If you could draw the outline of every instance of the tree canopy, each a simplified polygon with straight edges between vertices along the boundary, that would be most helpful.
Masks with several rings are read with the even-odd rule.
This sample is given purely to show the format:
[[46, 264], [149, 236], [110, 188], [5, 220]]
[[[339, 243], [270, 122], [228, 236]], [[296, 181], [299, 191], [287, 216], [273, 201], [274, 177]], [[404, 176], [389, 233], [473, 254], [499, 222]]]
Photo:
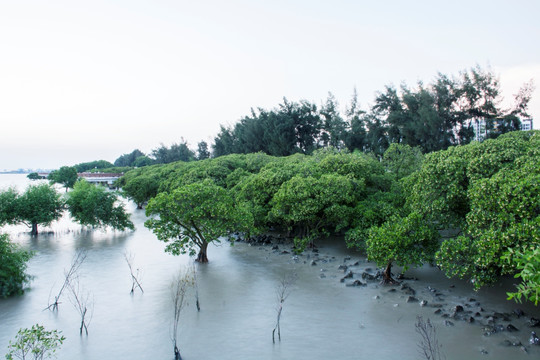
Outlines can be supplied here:
[[78, 174], [76, 168], [67, 166], [62, 166], [60, 169], [53, 171], [48, 175], [48, 179], [53, 183], [57, 183], [63, 185], [66, 189], [73, 187], [78, 178]]
[[118, 203], [117, 196], [102, 186], [96, 186], [87, 182], [83, 178], [75, 184], [74, 189], [68, 193], [66, 203], [69, 211], [74, 220], [82, 225], [97, 228], [104, 228], [109, 227], [118, 230], [134, 229], [134, 226], [124, 208], [123, 205]]
[[159, 240], [167, 243], [166, 251], [175, 255], [188, 253], [193, 256], [198, 251], [197, 262], [208, 262], [207, 252], [208, 244], [212, 242], [220, 242], [220, 238], [236, 231], [251, 231], [253, 221], [249, 211], [235, 203], [233, 199], [224, 188], [214, 184], [210, 179], [201, 182], [185, 185], [176, 189], [170, 193], [160, 193], [154, 198], [150, 200], [146, 208], [146, 214], [152, 218], [145, 222], [145, 226], [152, 230]]
[[31, 257], [33, 253], [22, 249], [11, 242], [7, 234], [0, 234], [0, 298], [23, 293], [22, 292], [25, 284], [30, 280], [30, 276], [26, 274], [27, 262]]

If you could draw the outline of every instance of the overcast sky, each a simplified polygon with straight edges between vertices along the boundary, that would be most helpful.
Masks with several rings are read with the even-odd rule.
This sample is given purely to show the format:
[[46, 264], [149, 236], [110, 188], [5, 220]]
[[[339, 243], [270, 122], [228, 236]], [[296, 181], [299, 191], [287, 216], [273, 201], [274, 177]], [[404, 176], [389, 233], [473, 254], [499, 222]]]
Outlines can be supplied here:
[[[162, 143], [168, 146], [184, 137], [194, 149], [200, 140], [212, 142], [221, 124], [232, 124], [250, 113], [250, 107], [274, 108], [286, 97], [294, 101], [305, 99], [320, 105], [331, 91], [344, 108], [356, 87], [361, 105], [366, 109], [373, 101], [376, 91], [383, 90], [385, 85], [405, 83], [412, 86], [418, 81], [431, 82], [438, 72], [453, 76], [476, 65], [491, 69], [500, 76], [504, 96], [508, 101], [524, 82], [534, 78], [536, 88], [540, 88], [540, 1], [434, 1], [312, 0], [142, 1], [136, 0], [114, 1], [54, 1], [0, 0], [0, 169], [35, 168], [52, 168], [100, 159], [111, 161], [136, 148], [148, 153]], [[540, 128], [540, 91], [535, 90], [530, 106], [536, 129]]]

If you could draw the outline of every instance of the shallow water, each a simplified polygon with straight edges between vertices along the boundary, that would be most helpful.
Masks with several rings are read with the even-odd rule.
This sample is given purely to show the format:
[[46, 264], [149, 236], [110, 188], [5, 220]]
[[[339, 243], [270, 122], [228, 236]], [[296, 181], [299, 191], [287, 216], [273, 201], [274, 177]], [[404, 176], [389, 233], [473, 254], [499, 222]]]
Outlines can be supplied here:
[[[347, 249], [339, 243], [328, 240], [320, 244], [320, 260], [315, 267], [310, 264], [315, 254], [307, 253], [295, 259], [291, 254], [280, 254], [287, 246], [281, 245], [277, 253], [267, 246], [262, 247], [239, 243], [231, 247], [227, 243], [209, 248], [210, 264], [196, 265], [201, 311], [197, 313], [192, 294], [181, 316], [179, 343], [183, 359], [419, 359], [417, 344], [419, 340], [414, 324], [418, 315], [431, 319], [437, 327], [439, 340], [448, 359], [530, 359], [540, 357], [540, 349], [528, 347], [529, 355], [515, 347], [506, 347], [500, 344], [506, 339], [527, 343], [531, 330], [525, 324], [527, 318], [512, 318], [510, 322], [521, 331], [512, 333], [503, 332], [484, 337], [481, 323], [484, 319], [479, 317], [474, 325], [453, 319], [454, 326], [445, 326], [445, 319], [434, 314], [435, 308], [407, 302], [403, 291], [389, 292], [389, 288], [372, 283], [365, 287], [347, 287], [339, 281], [343, 273], [338, 267], [348, 255], [347, 265], [359, 260], [361, 265], [350, 268], [357, 272], [374, 265], [366, 262], [360, 254]], [[0, 355], [5, 354], [9, 340], [13, 339], [18, 329], [39, 323], [50, 329], [60, 329], [67, 338], [58, 355], [58, 359], [172, 359], [171, 325], [172, 313], [170, 286], [173, 275], [194, 262], [187, 256], [173, 256], [163, 252], [164, 244], [143, 226], [145, 212], [136, 210], [134, 204], [127, 204], [137, 229], [133, 232], [85, 232], [65, 218], [50, 227], [55, 233], [31, 238], [24, 227], [7, 227], [13, 240], [36, 252], [29, 264], [28, 272], [35, 277], [24, 296], [0, 300]], [[445, 279], [438, 270], [428, 266], [406, 273], [419, 279], [407, 281], [417, 292], [416, 298], [434, 302], [427, 285], [436, 288], [444, 295], [446, 313], [453, 306], [474, 297], [486, 311], [510, 312], [519, 307], [528, 314], [540, 319], [540, 311], [532, 306], [517, 305], [505, 300], [504, 292], [511, 282], [475, 293], [465, 282]], [[91, 294], [94, 305], [88, 336], [79, 336], [79, 315], [65, 295], [57, 313], [44, 309], [63, 281], [63, 273], [70, 265], [73, 255], [80, 249], [88, 250], [87, 258], [81, 268], [80, 284]], [[281, 342], [272, 343], [272, 332], [276, 318], [276, 289], [283, 275], [297, 273], [297, 280], [284, 304], [281, 322]], [[144, 293], [137, 291], [130, 296], [131, 283], [129, 270], [124, 258], [126, 251], [134, 256], [134, 265], [141, 270]], [[27, 183], [23, 175], [0, 175], [0, 188], [14, 181], [21, 188]]]

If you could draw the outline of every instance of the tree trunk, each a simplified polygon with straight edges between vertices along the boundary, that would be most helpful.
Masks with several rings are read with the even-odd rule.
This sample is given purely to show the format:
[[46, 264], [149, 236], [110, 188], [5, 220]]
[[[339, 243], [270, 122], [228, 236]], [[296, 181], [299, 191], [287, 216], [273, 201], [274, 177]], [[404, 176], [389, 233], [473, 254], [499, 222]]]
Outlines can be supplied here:
[[143, 210], [143, 203], [138, 203], [137, 205], [137, 209], [141, 210], [142, 208]]
[[36, 223], [32, 223], [31, 231], [31, 235], [34, 236], [38, 235], [38, 224]]
[[392, 261], [389, 261], [383, 273], [383, 283], [386, 284], [397, 284], [397, 281], [392, 278], [391, 267], [392, 269]]
[[208, 262], [207, 253], [208, 244], [207, 242], [203, 242], [203, 244], [201, 247], [197, 257], [196, 261], [202, 263], [206, 263]]

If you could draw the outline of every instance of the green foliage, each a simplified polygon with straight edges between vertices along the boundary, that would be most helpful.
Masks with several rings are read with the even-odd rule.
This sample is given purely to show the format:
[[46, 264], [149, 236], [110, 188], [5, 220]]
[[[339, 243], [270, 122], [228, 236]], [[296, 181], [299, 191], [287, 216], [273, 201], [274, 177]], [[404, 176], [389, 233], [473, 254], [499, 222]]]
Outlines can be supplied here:
[[27, 175], [27, 178], [31, 180], [39, 180], [43, 178], [36, 172], [32, 172]]
[[360, 181], [354, 181], [347, 177], [337, 174], [325, 175], [318, 178], [312, 177], [295, 176], [283, 184], [274, 195], [271, 202], [272, 207], [270, 215], [275, 222], [283, 222], [289, 230], [295, 230], [299, 235], [295, 240], [295, 244], [299, 250], [303, 250], [307, 244], [311, 242], [321, 235], [327, 235], [332, 232], [341, 230], [348, 227], [355, 199], [355, 190], [360, 192], [364, 184]]
[[408, 145], [405, 145], [396, 143], [392, 143], [383, 155], [383, 163], [388, 172], [390, 172], [397, 180], [410, 175], [421, 168], [422, 160], [424, 159], [419, 147], [413, 148]]
[[23, 293], [23, 286], [30, 280], [30, 276], [25, 273], [27, 266], [27, 262], [31, 257], [33, 253], [21, 249], [13, 243], [11, 243], [7, 234], [0, 234], [0, 298]]
[[59, 169], [52, 172], [48, 175], [48, 179], [53, 183], [58, 183], [63, 185], [67, 189], [73, 187], [78, 178], [77, 171], [75, 167], [64, 166]]
[[20, 329], [17, 334], [15, 341], [9, 343], [8, 350], [10, 351], [6, 355], [7, 360], [19, 359], [22, 360], [39, 360], [52, 358], [63, 343], [65, 338], [60, 331], [54, 330], [48, 331], [42, 326], [37, 324], [28, 329], [29, 328]]
[[79, 180], [75, 185], [74, 189], [68, 193], [66, 202], [69, 211], [74, 220], [82, 225], [97, 228], [104, 228], [109, 227], [118, 230], [134, 229], [134, 226], [124, 208], [122, 204], [117, 204], [117, 196], [103, 187], [91, 184], [84, 180]]
[[[503, 150], [496, 161], [486, 161], [492, 168], [501, 169], [492, 176], [488, 176], [493, 172], [487, 165], [481, 173], [489, 177], [476, 179], [468, 189], [468, 198], [470, 202], [470, 210], [466, 216], [465, 235], [455, 240], [445, 241], [438, 256], [439, 263], [447, 275], [469, 278], [476, 288], [493, 283], [503, 274], [513, 274], [518, 270], [510, 257], [508, 263], [500, 258], [509, 251], [517, 251], [525, 246], [540, 246], [540, 216], [538, 212], [540, 204], [540, 156], [530, 153], [518, 158], [505, 166], [499, 165], [503, 162], [505, 152]], [[492, 158], [492, 154], [488, 153], [487, 159]], [[503, 138], [500, 142], [506, 142]]]
[[115, 160], [114, 165], [116, 167], [129, 167], [138, 166], [135, 163], [139, 157], [145, 157], [145, 154], [138, 149], [134, 149], [131, 153], [122, 155], [118, 158]]
[[136, 203], [139, 209], [142, 209], [143, 204], [151, 198], [157, 195], [159, 185], [158, 181], [154, 178], [149, 176], [140, 176], [132, 179], [126, 182], [122, 187], [123, 192], [131, 199]]
[[37, 236], [38, 230], [38, 225], [48, 225], [53, 221], [61, 217], [63, 209], [63, 202], [60, 198], [60, 196], [52, 186], [47, 184], [30, 185], [23, 194], [19, 195], [14, 189], [10, 189], [0, 192], [0, 225], [9, 224], [17, 224], [21, 223], [32, 228], [32, 234]]
[[508, 262], [519, 271], [515, 276], [515, 278], [521, 278], [522, 282], [517, 285], [517, 291], [515, 292], [508, 293], [508, 298], [509, 300], [513, 299], [521, 303], [522, 297], [527, 300], [533, 302], [537, 306], [540, 301], [540, 246], [526, 248], [522, 251], [516, 251], [512, 249], [509, 249], [502, 259]]
[[145, 226], [152, 230], [159, 240], [167, 243], [166, 251], [175, 255], [188, 253], [193, 256], [199, 249], [199, 261], [207, 262], [206, 249], [209, 242], [220, 242], [220, 237], [236, 231], [247, 232], [253, 230], [253, 218], [247, 209], [233, 200], [228, 191], [208, 179], [201, 182], [185, 185], [174, 190], [170, 193], [160, 193], [154, 198], [150, 200], [146, 208], [146, 214], [153, 217], [145, 222]]
[[98, 170], [102, 169], [111, 168], [115, 165], [107, 161], [103, 160], [96, 160], [96, 161], [81, 163], [74, 165], [75, 168], [78, 173], [86, 172], [92, 170]]
[[404, 272], [410, 266], [421, 266], [423, 263], [432, 261], [435, 253], [438, 248], [438, 233], [430, 224], [425, 222], [423, 218], [420, 214], [414, 212], [405, 217], [392, 216], [384, 223], [380, 226], [376, 226], [371, 228], [366, 242], [367, 246], [367, 254], [369, 259], [376, 262], [380, 266], [386, 266], [394, 262], [398, 265], [403, 267]]
[[171, 163], [177, 161], [182, 161], [186, 162], [191, 161], [195, 159], [195, 155], [193, 151], [189, 149], [186, 141], [182, 139], [182, 142], [172, 144], [169, 148], [162, 144], [159, 148], [152, 150], [152, 154], [157, 164], [164, 164]]
[[0, 226], [7, 224], [13, 224], [17, 223], [18, 210], [17, 207], [17, 200], [19, 196], [18, 192], [13, 188], [7, 188], [9, 189], [0, 192]]

